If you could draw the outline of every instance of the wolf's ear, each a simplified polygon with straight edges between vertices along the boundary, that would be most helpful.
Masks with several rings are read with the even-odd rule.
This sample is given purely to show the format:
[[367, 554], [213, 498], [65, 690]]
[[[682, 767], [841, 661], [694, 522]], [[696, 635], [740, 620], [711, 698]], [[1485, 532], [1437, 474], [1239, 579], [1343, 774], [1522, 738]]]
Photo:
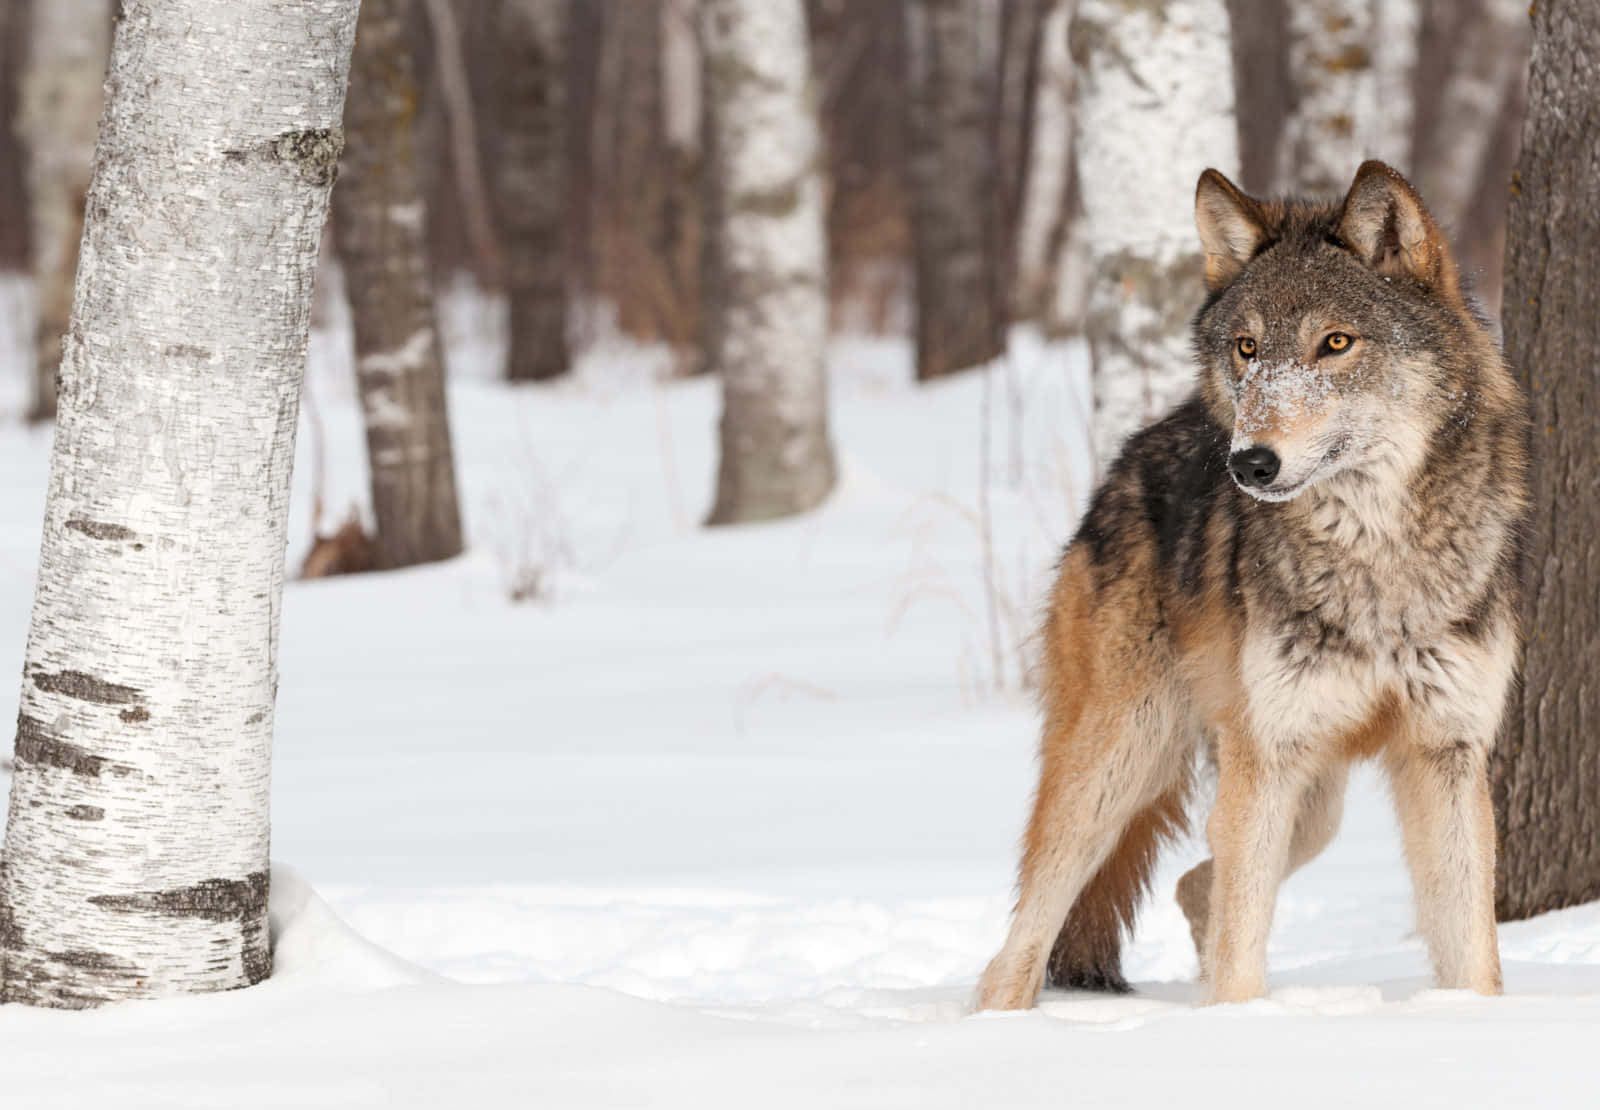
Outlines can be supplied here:
[[1402, 175], [1381, 161], [1369, 160], [1359, 167], [1340, 215], [1339, 236], [1364, 264], [1381, 275], [1409, 278], [1451, 299], [1458, 296], [1457, 271], [1446, 241], [1415, 191]]
[[1229, 283], [1247, 264], [1268, 236], [1260, 206], [1215, 169], [1206, 169], [1200, 177], [1196, 189], [1195, 220], [1205, 255], [1205, 281], [1208, 289], [1214, 292]]

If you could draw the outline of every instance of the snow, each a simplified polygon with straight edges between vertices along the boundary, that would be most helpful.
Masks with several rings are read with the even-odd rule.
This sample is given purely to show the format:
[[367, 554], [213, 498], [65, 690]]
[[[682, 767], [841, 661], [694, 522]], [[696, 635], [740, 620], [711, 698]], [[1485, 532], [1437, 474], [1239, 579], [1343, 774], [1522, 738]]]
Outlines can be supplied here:
[[[842, 485], [822, 511], [779, 525], [705, 531], [694, 526], [710, 502], [717, 399], [713, 382], [656, 383], [662, 353], [607, 337], [588, 348], [574, 383], [511, 390], [490, 380], [497, 314], [453, 296], [443, 314], [455, 369], [451, 400], [471, 552], [447, 565], [386, 575], [290, 584], [285, 596], [274, 790], [273, 979], [249, 991], [69, 1013], [0, 1007], [7, 1108], [229, 1106], [843, 1107], [1585, 1105], [1592, 1101], [1594, 1032], [1600, 1019], [1600, 905], [1504, 927], [1505, 999], [1431, 990], [1389, 804], [1375, 775], [1356, 774], [1341, 838], [1283, 889], [1269, 959], [1272, 997], [1243, 1006], [1195, 1009], [1193, 948], [1170, 889], [1205, 849], [1191, 840], [1165, 860], [1126, 965], [1139, 993], [1123, 999], [1049, 991], [1031, 1014], [968, 1016], [975, 978], [1004, 936], [1018, 837], [1032, 783], [1036, 722], [1010, 647], [997, 685], [987, 633], [976, 505], [981, 380], [975, 373], [916, 388], [903, 343], [842, 339], [829, 352]], [[993, 548], [1012, 625], [1027, 628], [1086, 489], [1084, 352], [1019, 333], [993, 384], [1024, 403], [993, 405]], [[37, 554], [49, 434], [5, 421], [0, 456], [0, 673], [19, 673]], [[325, 434], [325, 504], [334, 518], [362, 498], [361, 430], [340, 313], [315, 344], [312, 385]], [[23, 386], [11, 288], [0, 299], [1, 410], [20, 411]], [[309, 544], [313, 436], [302, 428], [290, 560]], [[511, 604], [506, 585], [519, 551], [541, 563], [542, 600]]]

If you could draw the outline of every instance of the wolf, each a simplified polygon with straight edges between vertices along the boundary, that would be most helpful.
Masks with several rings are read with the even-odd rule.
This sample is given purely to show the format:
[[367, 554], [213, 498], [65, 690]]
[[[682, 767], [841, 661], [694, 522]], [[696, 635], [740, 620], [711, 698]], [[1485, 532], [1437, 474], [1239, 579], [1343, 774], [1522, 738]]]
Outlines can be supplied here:
[[1470, 305], [1446, 240], [1411, 184], [1385, 163], [1363, 163], [1342, 202], [1260, 201], [1209, 169], [1196, 186], [1196, 222], [1204, 254], [1205, 297], [1192, 329], [1199, 370], [1195, 391], [1166, 418], [1132, 436], [1110, 468], [1059, 565], [1042, 631], [1040, 777], [1022, 852], [1018, 898], [1008, 937], [979, 983], [979, 1009], [1028, 1009], [1045, 984], [1126, 992], [1119, 956], [1162, 845], [1185, 829], [1194, 771], [1204, 757], [1215, 762], [1218, 791], [1206, 828], [1212, 857], [1181, 878], [1177, 893], [1194, 935], [1209, 1003], [1237, 1002], [1263, 995], [1268, 935], [1279, 882], [1327, 846], [1338, 826], [1349, 765], [1379, 758], [1394, 789], [1418, 914], [1439, 985], [1498, 994], [1501, 984], [1493, 905], [1496, 839], [1486, 767], [1519, 656], [1520, 567], [1529, 507], [1527, 406], [1487, 326]]

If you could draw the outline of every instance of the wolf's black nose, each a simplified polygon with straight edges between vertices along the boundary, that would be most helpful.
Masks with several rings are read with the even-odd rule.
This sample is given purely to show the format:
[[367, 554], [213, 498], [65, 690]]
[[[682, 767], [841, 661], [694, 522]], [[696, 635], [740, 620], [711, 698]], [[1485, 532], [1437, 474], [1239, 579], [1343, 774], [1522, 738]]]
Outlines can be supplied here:
[[1260, 445], [1245, 450], [1234, 452], [1229, 458], [1229, 469], [1236, 482], [1243, 487], [1264, 488], [1272, 482], [1279, 472], [1281, 464], [1280, 459], [1272, 449]]

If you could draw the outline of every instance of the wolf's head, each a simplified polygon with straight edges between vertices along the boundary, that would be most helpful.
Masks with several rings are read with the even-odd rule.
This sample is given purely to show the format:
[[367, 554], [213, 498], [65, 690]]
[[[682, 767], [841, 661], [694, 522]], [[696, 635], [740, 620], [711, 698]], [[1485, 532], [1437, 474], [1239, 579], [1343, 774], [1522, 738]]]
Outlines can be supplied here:
[[1342, 203], [1266, 202], [1248, 197], [1215, 170], [1206, 170], [1197, 184], [1196, 219], [1205, 254], [1205, 278], [1210, 295], [1195, 324], [1203, 395], [1215, 419], [1232, 433], [1229, 468], [1237, 485], [1259, 499], [1285, 501], [1342, 470], [1393, 465], [1405, 474], [1422, 461], [1430, 433], [1446, 417], [1461, 346], [1490, 342], [1465, 307], [1447, 243], [1415, 192], [1399, 173], [1379, 161], [1363, 163]]

